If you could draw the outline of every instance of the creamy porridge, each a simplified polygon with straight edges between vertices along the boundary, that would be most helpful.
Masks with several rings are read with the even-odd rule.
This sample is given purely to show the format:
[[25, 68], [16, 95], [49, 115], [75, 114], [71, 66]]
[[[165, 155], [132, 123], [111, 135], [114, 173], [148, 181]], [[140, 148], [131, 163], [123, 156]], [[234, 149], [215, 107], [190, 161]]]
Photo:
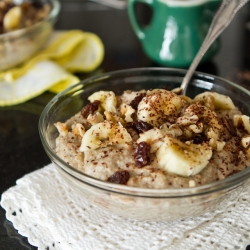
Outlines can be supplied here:
[[0, 34], [11, 32], [11, 31], [28, 27], [45, 19], [49, 14], [51, 10], [51, 6], [47, 3], [43, 4], [41, 0], [41, 4], [39, 1], [24, 1], [20, 4], [16, 4], [15, 1], [11, 0], [1, 0], [0, 3]]
[[250, 163], [250, 120], [248, 116], [242, 115], [229, 97], [213, 92], [205, 92], [198, 95], [193, 99], [163, 89], [143, 90], [139, 92], [125, 91], [121, 96], [117, 96], [111, 91], [98, 91], [87, 98], [90, 102], [80, 111], [64, 123], [58, 121], [55, 125], [60, 133], [56, 141], [56, 153], [70, 165], [88, 175], [105, 181], [133, 186], [149, 188], [162, 188], [193, 187], [223, 179], [246, 168]]
[[55, 9], [50, 1], [27, 1], [1, 0], [0, 3], [0, 52], [0, 70], [3, 71], [22, 63], [28, 59], [44, 45], [52, 31], [52, 22], [54, 18], [51, 14], [52, 8]]

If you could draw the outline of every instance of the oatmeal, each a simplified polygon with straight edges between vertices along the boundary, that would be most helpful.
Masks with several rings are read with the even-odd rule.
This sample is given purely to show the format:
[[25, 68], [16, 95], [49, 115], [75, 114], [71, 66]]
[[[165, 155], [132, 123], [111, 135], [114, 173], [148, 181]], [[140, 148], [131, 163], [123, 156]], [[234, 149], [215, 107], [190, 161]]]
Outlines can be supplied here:
[[6, 70], [19, 64], [30, 58], [32, 56], [44, 45], [52, 31], [54, 18], [51, 14], [52, 8], [56, 10], [52, 4], [52, 3], [41, 1], [25, 1], [20, 2], [12, 0], [0, 0], [0, 33], [1, 37], [0, 44], [0, 71]]
[[32, 4], [30, 1], [25, 1], [18, 5], [13, 1], [11, 0], [2, 0], [0, 3], [0, 34], [6, 33], [15, 30], [23, 28], [28, 27], [46, 18], [49, 14], [51, 10], [51, 6], [47, 3], [43, 4], [36, 1], [35, 0]]
[[150, 188], [168, 188], [193, 187], [221, 180], [246, 168], [250, 163], [250, 120], [248, 116], [242, 114], [229, 97], [213, 92], [205, 92], [192, 99], [163, 89], [156, 89], [152, 90], [143, 90], [138, 92], [126, 91], [118, 97], [111, 91], [99, 91], [88, 97], [89, 103], [80, 111], [64, 123], [60, 122], [55, 123], [59, 133], [56, 143], [56, 153], [66, 162], [78, 170], [86, 174], [101, 180], [131, 186]]

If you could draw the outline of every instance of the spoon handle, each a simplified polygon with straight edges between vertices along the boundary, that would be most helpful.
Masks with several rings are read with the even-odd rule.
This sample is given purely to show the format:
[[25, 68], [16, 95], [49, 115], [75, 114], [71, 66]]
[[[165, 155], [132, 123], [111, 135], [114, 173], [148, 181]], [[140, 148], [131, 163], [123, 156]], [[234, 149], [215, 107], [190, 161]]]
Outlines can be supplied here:
[[187, 87], [190, 80], [195, 70], [205, 53], [214, 41], [229, 24], [232, 20], [237, 12], [248, 0], [223, 0], [223, 1], [219, 9], [213, 19], [211, 24], [207, 35], [202, 45], [193, 61], [188, 70], [184, 78], [180, 87], [182, 90], [182, 94], [185, 95], [186, 93]]

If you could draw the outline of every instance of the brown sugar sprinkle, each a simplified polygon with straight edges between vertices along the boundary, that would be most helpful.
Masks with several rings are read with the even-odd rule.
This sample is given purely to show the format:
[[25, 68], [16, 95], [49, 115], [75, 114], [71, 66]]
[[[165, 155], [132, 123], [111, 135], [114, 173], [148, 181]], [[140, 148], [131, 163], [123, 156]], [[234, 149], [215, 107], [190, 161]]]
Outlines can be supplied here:
[[109, 182], [119, 184], [126, 184], [130, 177], [130, 176], [129, 172], [125, 170], [120, 170], [122, 171], [117, 171], [106, 180]]
[[140, 93], [142, 94], [138, 94], [131, 102], [130, 105], [133, 109], [137, 110], [138, 106], [138, 105], [142, 99], [146, 96], [146, 93]]
[[234, 125], [232, 120], [226, 117], [222, 117], [222, 122], [224, 126], [225, 124], [225, 126], [229, 132], [232, 136], [237, 136], [237, 131]]
[[94, 114], [95, 111], [98, 110], [100, 103], [100, 101], [98, 100], [93, 101], [95, 102], [89, 103], [85, 106], [82, 108], [81, 113], [84, 118], [86, 118], [89, 116], [87, 115]]
[[150, 145], [148, 144], [144, 141], [138, 143], [135, 150], [134, 155], [135, 162], [136, 166], [140, 168], [149, 164], [150, 158]]

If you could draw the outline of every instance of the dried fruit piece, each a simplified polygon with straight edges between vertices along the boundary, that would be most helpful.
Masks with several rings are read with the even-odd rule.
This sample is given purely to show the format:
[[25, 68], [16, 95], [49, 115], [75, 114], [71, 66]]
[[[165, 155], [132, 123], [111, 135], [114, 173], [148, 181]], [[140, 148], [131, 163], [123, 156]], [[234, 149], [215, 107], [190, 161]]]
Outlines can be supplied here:
[[150, 124], [146, 122], [139, 120], [137, 120], [133, 122], [129, 124], [129, 125], [139, 133], [142, 133], [147, 131], [153, 128], [154, 127]]
[[98, 110], [100, 103], [100, 101], [98, 100], [96, 100], [92, 102], [87, 104], [87, 105], [82, 108], [81, 113], [84, 118], [87, 118], [88, 116], [88, 115], [92, 114], [90, 115], [94, 114], [95, 111]]
[[106, 180], [109, 182], [119, 184], [126, 184], [130, 177], [129, 172], [125, 170], [120, 170], [122, 171], [117, 171]]
[[138, 95], [131, 101], [130, 105], [133, 109], [137, 110], [139, 102], [146, 96], [146, 93], [142, 93]]
[[207, 137], [206, 139], [205, 135], [201, 134], [194, 134], [192, 138], [193, 143], [196, 144], [200, 144], [207, 141]]
[[137, 143], [139, 143], [143, 141], [150, 145], [150, 153], [155, 153], [161, 145], [164, 137], [164, 135], [161, 130], [155, 127], [154, 128], [147, 131], [139, 134], [139, 139], [138, 137]]
[[134, 153], [134, 157], [136, 166], [140, 167], [140, 168], [149, 164], [150, 158], [150, 145], [143, 141], [143, 142], [138, 143]]

